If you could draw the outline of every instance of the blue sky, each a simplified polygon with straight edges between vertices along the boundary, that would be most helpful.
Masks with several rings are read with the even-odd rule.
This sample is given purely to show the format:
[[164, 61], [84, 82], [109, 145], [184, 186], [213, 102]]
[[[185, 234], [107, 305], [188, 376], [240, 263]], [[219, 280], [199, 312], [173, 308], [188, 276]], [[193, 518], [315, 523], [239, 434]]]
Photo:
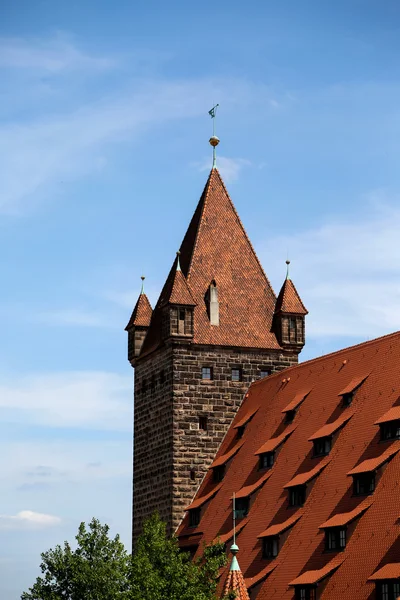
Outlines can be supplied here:
[[304, 359], [400, 329], [400, 247], [397, 239], [400, 228], [400, 80], [399, 49], [400, 5], [394, 1], [365, 0], [253, 2], [145, 2], [90, 0], [3, 0], [0, 11], [0, 271], [2, 286], [0, 317], [2, 340], [0, 347], [0, 473], [2, 494], [0, 504], [0, 597], [15, 600], [38, 574], [39, 552], [74, 535], [79, 522], [97, 515], [129, 544], [131, 503], [132, 371], [126, 359], [125, 326], [138, 293], [142, 271], [146, 274], [146, 291], [154, 304], [211, 167], [209, 108], [218, 101], [219, 166], [232, 197], [276, 292], [284, 277], [287, 253], [292, 261], [292, 276], [309, 311]]

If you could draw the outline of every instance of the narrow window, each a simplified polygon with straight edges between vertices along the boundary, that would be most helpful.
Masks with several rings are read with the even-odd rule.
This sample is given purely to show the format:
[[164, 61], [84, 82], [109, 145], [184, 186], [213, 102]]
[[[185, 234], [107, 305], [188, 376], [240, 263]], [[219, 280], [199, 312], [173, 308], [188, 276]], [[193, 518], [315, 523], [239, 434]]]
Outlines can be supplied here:
[[331, 449], [331, 437], [324, 437], [326, 438], [321, 438], [314, 440], [314, 456], [317, 457], [324, 456], [329, 454]]
[[231, 377], [232, 381], [239, 382], [242, 380], [242, 376], [241, 369], [239, 368], [233, 368], [231, 371]]
[[213, 376], [213, 372], [212, 367], [202, 367], [202, 379], [205, 380], [212, 380]]
[[304, 485], [299, 485], [293, 487], [289, 489], [289, 505], [292, 506], [303, 506], [305, 502], [306, 490], [306, 486]]
[[286, 417], [285, 419], [286, 423], [292, 423], [295, 417], [296, 411], [297, 410], [289, 410], [287, 411], [286, 412]]
[[156, 386], [156, 379], [154, 374], [151, 378], [151, 389], [154, 390]]
[[268, 452], [260, 455], [260, 459], [259, 468], [262, 469], [267, 469], [272, 468], [272, 467], [274, 463], [275, 453], [273, 452]]
[[239, 439], [243, 437], [245, 430], [245, 425], [241, 425], [243, 426], [237, 427], [237, 438]]
[[399, 582], [395, 582], [393, 583], [394, 593], [394, 597], [397, 598], [400, 596], [400, 584]]
[[343, 394], [342, 397], [342, 405], [345, 407], [347, 407], [351, 405], [354, 396], [354, 392], [348, 392], [350, 393]]
[[160, 373], [160, 384], [164, 384], [165, 380], [165, 373], [163, 369]]
[[198, 526], [200, 522], [201, 512], [201, 508], [197, 508], [189, 511], [189, 527], [196, 527]]
[[249, 497], [245, 497], [243, 498], [237, 498], [235, 504], [235, 515], [237, 519], [243, 518], [247, 516], [249, 509]]
[[200, 417], [199, 415], [199, 429], [204, 430], [202, 431], [207, 431], [208, 427], [208, 417], [206, 416], [201, 415]]
[[143, 379], [142, 384], [142, 392], [145, 393], [147, 392], [147, 380], [145, 379]]
[[381, 599], [384, 600], [389, 600], [389, 584], [387, 583], [382, 583], [381, 586]]
[[380, 428], [381, 440], [382, 441], [390, 440], [395, 439], [400, 439], [400, 420], [394, 421], [382, 424]]
[[269, 559], [274, 558], [278, 555], [279, 551], [279, 537], [265, 537], [267, 538], [263, 538], [263, 558], [265, 558]]
[[369, 473], [365, 473], [358, 475], [354, 476], [353, 489], [353, 493], [357, 496], [368, 495], [373, 493], [375, 489], [375, 473], [371, 472]]
[[178, 334], [183, 335], [185, 334], [185, 310], [183, 309], [179, 309], [178, 312]]
[[220, 466], [213, 468], [213, 481], [216, 482], [220, 482], [223, 480], [225, 473], [225, 465], [220, 465]]
[[261, 369], [260, 370], [260, 379], [264, 378], [270, 375], [271, 374], [271, 370]]
[[290, 318], [289, 319], [289, 338], [290, 342], [296, 342], [296, 319], [292, 317]]
[[195, 481], [196, 479], [196, 473], [194, 469], [191, 469], [190, 472], [190, 479], [191, 481]]

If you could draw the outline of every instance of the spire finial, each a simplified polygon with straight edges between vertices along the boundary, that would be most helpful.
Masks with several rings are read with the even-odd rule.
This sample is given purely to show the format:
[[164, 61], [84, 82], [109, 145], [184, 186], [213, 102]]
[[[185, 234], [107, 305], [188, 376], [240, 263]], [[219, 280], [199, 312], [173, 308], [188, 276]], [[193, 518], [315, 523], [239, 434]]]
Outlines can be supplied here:
[[145, 277], [143, 274], [141, 277], [142, 283], [141, 290], [141, 294], [144, 294], [144, 283]]
[[208, 111], [213, 121], [213, 134], [211, 138], [209, 140], [210, 145], [213, 147], [213, 168], [216, 168], [216, 147], [219, 143], [219, 139], [215, 134], [215, 123], [216, 111], [220, 104], [216, 104], [212, 109]]
[[288, 258], [286, 261], [287, 268], [287, 272], [286, 277], [287, 280], [290, 279], [289, 275], [289, 271], [290, 261]]
[[180, 254], [181, 254], [179, 250], [178, 250], [176, 254], [177, 258], [176, 270], [179, 271], [181, 271], [180, 260]]

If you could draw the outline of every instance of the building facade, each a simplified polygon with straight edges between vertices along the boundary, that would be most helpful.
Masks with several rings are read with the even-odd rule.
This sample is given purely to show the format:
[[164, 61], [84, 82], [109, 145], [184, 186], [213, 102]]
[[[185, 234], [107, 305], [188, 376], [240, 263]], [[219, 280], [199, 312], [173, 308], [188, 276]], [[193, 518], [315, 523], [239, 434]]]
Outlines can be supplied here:
[[140, 532], [144, 519], [157, 510], [167, 524], [169, 534], [175, 530], [210, 466], [251, 382], [295, 364], [305, 341], [304, 323], [307, 312], [291, 280], [287, 277], [277, 298], [259, 262], [217, 169], [213, 168], [154, 310], [142, 290], [126, 329], [128, 333], [128, 358], [134, 370], [134, 470], [133, 493], [133, 540]]

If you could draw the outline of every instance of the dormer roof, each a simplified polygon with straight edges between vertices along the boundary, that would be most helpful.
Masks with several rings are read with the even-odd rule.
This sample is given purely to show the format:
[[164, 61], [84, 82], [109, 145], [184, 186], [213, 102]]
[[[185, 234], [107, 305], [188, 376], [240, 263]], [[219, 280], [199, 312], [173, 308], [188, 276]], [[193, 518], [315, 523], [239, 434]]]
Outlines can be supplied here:
[[125, 329], [128, 332], [132, 327], [137, 326], [148, 327], [150, 324], [152, 313], [152, 308], [150, 303], [145, 293], [143, 291], [139, 296], [129, 321]]

